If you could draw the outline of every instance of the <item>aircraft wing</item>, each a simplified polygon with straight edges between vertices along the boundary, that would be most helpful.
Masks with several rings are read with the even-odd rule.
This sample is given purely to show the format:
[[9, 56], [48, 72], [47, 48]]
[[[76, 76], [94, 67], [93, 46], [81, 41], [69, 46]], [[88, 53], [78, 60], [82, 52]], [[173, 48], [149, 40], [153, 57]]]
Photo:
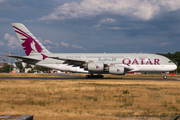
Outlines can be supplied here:
[[77, 66], [81, 66], [86, 63], [89, 62], [81, 59], [71, 59], [58, 57], [47, 57], [50, 58], [60, 60], [66, 61], [62, 64], [65, 64]]
[[[71, 59], [67, 58], [55, 57], [47, 57], [50, 58], [60, 60], [66, 61], [62, 64], [64, 64], [73, 65], [74, 67], [79, 66], [82, 68], [84, 68], [88, 63], [93, 62], [95, 62], [91, 60], [85, 61], [87, 60], [77, 59]], [[135, 69], [133, 67], [126, 65], [120, 65], [122, 66], [128, 70], [130, 70]], [[111, 65], [105, 64], [105, 66], [109, 66]]]

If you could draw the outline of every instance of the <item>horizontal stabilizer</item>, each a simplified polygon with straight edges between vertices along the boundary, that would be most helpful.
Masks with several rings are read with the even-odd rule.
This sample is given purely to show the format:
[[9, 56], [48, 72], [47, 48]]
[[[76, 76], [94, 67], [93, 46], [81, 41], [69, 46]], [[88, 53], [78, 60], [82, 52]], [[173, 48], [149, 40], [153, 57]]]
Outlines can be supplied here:
[[16, 59], [20, 59], [24, 61], [32, 61], [37, 62], [42, 61], [37, 59], [25, 57], [24, 56], [20, 56], [8, 55], [10, 56], [5, 56], [8, 57], [15, 58]]

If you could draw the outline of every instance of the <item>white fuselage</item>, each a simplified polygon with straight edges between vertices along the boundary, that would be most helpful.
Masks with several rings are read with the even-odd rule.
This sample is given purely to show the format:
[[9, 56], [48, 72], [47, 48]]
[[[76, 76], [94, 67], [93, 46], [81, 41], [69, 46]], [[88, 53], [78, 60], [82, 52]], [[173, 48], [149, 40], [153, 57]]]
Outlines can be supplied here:
[[[130, 69], [128, 72], [166, 72], [175, 70], [177, 67], [172, 61], [167, 58], [163, 56], [154, 54], [141, 54], [133, 53], [128, 54], [124, 53], [100, 53], [70, 53], [56, 54], [52, 54], [52, 53], [47, 56], [56, 56], [62, 58], [72, 59], [79, 60], [92, 61], [96, 63], [102, 63], [115, 66], [123, 66]], [[35, 64], [35, 65], [39, 66], [46, 67], [53, 69], [64, 71], [77, 72], [84, 73], [88, 73], [88, 71], [83, 69], [84, 68], [76, 67], [72, 66], [74, 65], [62, 64], [65, 62], [62, 60], [58, 60], [50, 58], [46, 58], [45, 60], [41, 60], [41, 61]], [[36, 56], [32, 56], [33, 58]]]

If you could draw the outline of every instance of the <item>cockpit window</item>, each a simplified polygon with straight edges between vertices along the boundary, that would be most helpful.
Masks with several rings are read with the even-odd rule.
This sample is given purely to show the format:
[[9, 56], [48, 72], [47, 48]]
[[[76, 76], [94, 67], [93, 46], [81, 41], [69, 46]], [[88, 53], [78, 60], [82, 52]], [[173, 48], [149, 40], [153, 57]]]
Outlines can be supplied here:
[[169, 61], [169, 63], [172, 63], [172, 61]]

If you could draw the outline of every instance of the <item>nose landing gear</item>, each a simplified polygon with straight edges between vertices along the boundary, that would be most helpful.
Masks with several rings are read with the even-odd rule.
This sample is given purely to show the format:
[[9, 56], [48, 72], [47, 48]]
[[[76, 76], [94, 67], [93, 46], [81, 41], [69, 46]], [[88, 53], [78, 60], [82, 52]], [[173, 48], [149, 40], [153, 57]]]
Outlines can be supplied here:
[[167, 79], [167, 76], [165, 75], [162, 77], [165, 79]]

